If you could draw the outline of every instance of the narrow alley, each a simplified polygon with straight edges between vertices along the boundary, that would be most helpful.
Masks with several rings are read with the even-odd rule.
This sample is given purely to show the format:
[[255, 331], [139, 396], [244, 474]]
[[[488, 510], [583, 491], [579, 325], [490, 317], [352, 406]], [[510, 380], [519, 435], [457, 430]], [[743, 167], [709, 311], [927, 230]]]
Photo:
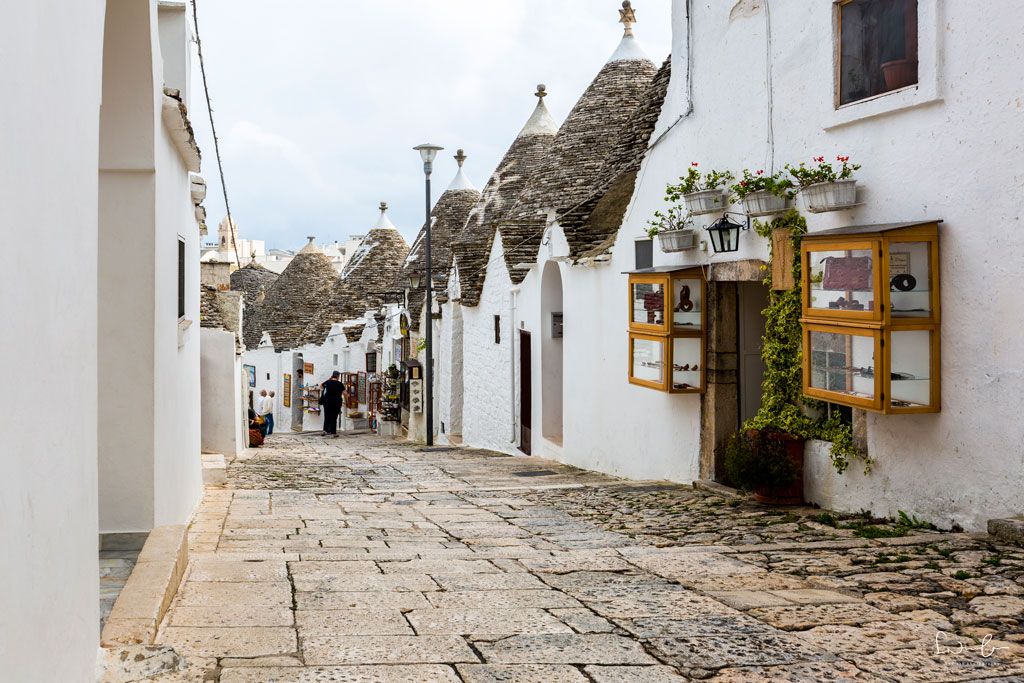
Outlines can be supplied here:
[[[812, 508], [771, 508], [740, 498], [656, 482], [627, 482], [537, 458], [516, 458], [470, 449], [431, 449], [366, 434], [330, 439], [309, 435], [276, 435], [229, 466], [226, 486], [209, 487], [190, 531], [188, 572], [158, 634], [157, 643], [174, 648], [168, 669], [151, 680], [238, 683], [338, 681], [491, 681], [542, 682], [823, 680], [858, 681], [1020, 680], [1024, 667], [1020, 654], [1024, 551], [974, 536], [835, 517]], [[982, 630], [1006, 635], [979, 648], [968, 636]]]

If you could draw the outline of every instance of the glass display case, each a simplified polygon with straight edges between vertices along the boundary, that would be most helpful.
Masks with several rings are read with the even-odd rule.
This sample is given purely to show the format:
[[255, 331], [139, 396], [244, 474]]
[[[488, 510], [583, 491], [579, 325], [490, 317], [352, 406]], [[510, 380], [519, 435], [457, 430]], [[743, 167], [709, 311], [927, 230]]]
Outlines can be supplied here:
[[803, 286], [804, 394], [835, 403], [886, 413], [938, 412], [940, 408], [939, 342], [940, 338], [938, 222], [858, 226], [804, 235], [801, 246], [804, 281]]
[[702, 393], [705, 385], [705, 315], [706, 285], [703, 273], [699, 268], [680, 269], [673, 268], [651, 268], [629, 273], [629, 381], [633, 384], [672, 393]]

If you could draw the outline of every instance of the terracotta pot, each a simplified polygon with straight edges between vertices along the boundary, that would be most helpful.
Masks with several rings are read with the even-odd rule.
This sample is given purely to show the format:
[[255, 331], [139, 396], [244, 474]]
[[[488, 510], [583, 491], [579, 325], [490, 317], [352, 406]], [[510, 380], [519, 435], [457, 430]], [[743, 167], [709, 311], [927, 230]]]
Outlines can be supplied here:
[[[754, 498], [759, 502], [776, 505], [799, 505], [803, 503], [803, 472], [805, 439], [782, 432], [771, 432], [765, 434], [765, 438], [783, 442], [788, 456], [794, 467], [796, 474], [792, 483], [784, 487], [761, 487], [754, 490]], [[749, 430], [748, 434], [756, 441], [759, 430]]]
[[886, 86], [887, 90], [894, 90], [918, 83], [918, 61], [909, 59], [901, 59], [887, 62], [881, 64], [881, 68]]

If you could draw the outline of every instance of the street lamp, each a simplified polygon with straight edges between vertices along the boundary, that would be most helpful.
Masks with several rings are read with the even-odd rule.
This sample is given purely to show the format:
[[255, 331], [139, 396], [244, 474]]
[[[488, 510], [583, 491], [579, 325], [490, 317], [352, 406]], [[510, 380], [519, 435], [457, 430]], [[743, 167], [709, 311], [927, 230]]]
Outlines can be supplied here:
[[410, 289], [415, 290], [419, 288], [421, 280], [421, 274], [418, 270], [414, 270], [409, 272], [409, 281]]
[[425, 378], [426, 389], [425, 393], [426, 411], [426, 446], [433, 446], [433, 391], [432, 382], [433, 378], [432, 333], [433, 320], [432, 313], [432, 274], [431, 251], [431, 178], [433, 162], [437, 155], [443, 148], [426, 142], [414, 148], [421, 156], [425, 177], [425, 280], [426, 290], [425, 294], [427, 310], [425, 344]]

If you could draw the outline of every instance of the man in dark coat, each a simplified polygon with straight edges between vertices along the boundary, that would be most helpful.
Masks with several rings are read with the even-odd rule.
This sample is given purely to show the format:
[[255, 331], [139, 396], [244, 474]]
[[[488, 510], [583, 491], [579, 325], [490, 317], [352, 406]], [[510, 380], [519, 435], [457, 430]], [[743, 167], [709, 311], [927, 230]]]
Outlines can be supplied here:
[[344, 384], [339, 380], [340, 372], [336, 371], [322, 385], [321, 402], [323, 410], [323, 421], [324, 435], [329, 434], [337, 438], [337, 423], [343, 401]]

